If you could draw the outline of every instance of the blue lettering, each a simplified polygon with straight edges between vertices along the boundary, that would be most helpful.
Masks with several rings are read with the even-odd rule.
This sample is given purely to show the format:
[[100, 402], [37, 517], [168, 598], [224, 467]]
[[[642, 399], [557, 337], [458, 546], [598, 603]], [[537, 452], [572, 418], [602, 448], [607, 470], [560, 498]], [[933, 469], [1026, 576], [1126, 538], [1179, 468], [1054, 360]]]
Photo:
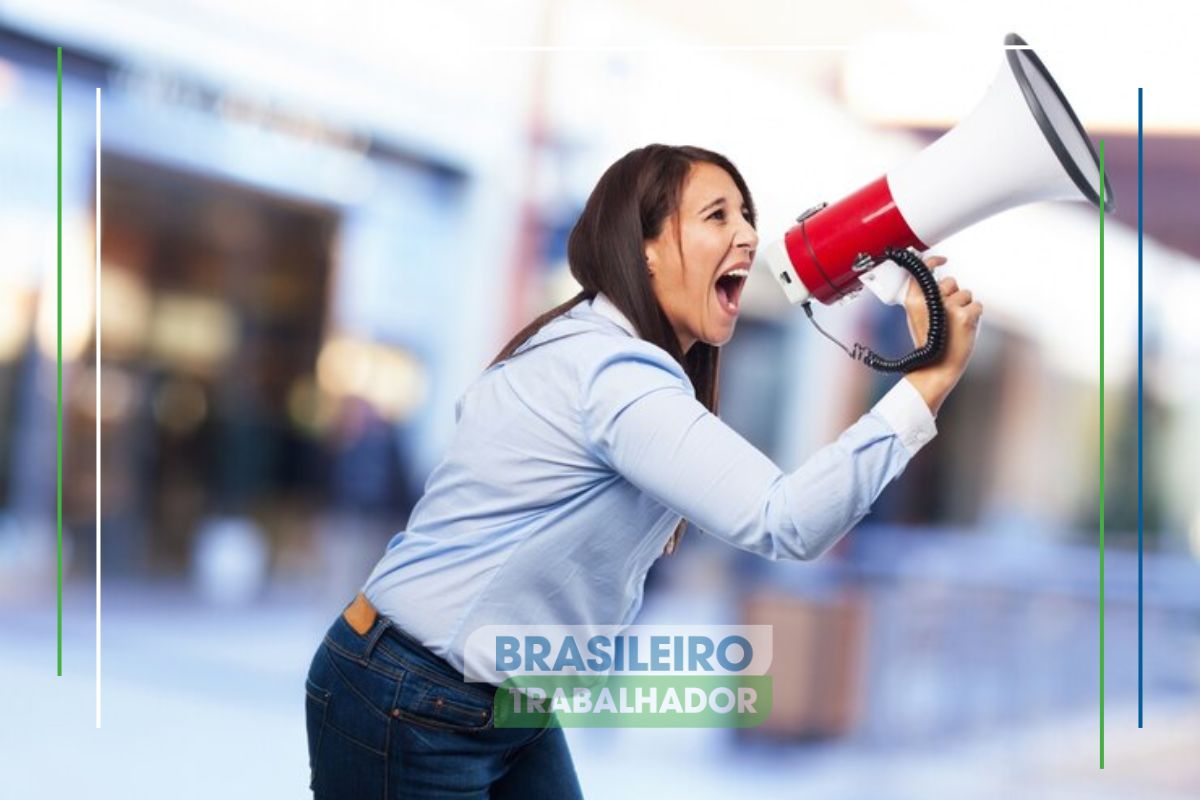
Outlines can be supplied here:
[[609, 638], [604, 636], [590, 637], [587, 647], [589, 653], [597, 657], [588, 660], [587, 664], [589, 669], [600, 672], [608, 671], [612, 665], [612, 657], [607, 649], [611, 644]]
[[714, 648], [712, 640], [707, 637], [698, 636], [689, 639], [689, 671], [695, 671], [699, 668], [712, 672], [713, 668], [708, 659], [712, 656]]
[[544, 671], [551, 671], [546, 662], [546, 657], [550, 651], [550, 644], [547, 638], [542, 636], [526, 636], [526, 670], [530, 671], [537, 669]]
[[[741, 636], [735, 635], [723, 638], [716, 656], [723, 669], [730, 671], [740, 671], [748, 665], [752, 658], [752, 649], [748, 640]], [[742, 656], [738, 662], [734, 663], [728, 660], [728, 648], [734, 645], [741, 646]]]
[[506, 672], [519, 668], [520, 662], [519, 649], [519, 640], [512, 636], [497, 636], [496, 641], [496, 670]]
[[629, 639], [629, 671], [646, 671], [650, 668], [648, 662], [638, 660], [638, 638], [634, 636]]
[[668, 671], [670, 668], [669, 664], [670, 654], [670, 637], [666, 636], [651, 636], [651, 645], [652, 669], [656, 671]]
[[578, 671], [583, 671], [584, 668], [582, 656], [573, 636], [567, 636], [564, 640], [561, 648], [555, 661], [554, 670], [559, 671], [569, 666]]

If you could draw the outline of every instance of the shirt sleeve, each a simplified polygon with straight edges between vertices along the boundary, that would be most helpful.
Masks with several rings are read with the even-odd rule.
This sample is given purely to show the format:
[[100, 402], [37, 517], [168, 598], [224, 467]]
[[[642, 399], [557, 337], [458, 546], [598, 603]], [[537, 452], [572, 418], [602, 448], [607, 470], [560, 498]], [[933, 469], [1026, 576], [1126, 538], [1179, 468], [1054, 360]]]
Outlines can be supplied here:
[[585, 380], [581, 417], [592, 454], [641, 490], [711, 534], [766, 558], [812, 560], [826, 551], [869, 512], [872, 503], [888, 483], [901, 474], [911, 457], [937, 433], [933, 417], [919, 393], [907, 380], [901, 379], [875, 407], [791, 473], [783, 473], [771, 460], [696, 400], [683, 370], [664, 352], [661, 358], [625, 354], [606, 359]]

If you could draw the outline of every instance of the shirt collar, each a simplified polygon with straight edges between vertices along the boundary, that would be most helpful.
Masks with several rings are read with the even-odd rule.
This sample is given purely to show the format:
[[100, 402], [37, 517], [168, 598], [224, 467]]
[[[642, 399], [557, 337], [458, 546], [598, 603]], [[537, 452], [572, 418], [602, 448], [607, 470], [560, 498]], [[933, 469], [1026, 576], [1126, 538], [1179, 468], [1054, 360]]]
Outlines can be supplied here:
[[604, 293], [597, 293], [592, 302], [592, 310], [615, 323], [627, 333], [636, 338], [638, 335], [635, 327], [631, 322], [612, 302]]

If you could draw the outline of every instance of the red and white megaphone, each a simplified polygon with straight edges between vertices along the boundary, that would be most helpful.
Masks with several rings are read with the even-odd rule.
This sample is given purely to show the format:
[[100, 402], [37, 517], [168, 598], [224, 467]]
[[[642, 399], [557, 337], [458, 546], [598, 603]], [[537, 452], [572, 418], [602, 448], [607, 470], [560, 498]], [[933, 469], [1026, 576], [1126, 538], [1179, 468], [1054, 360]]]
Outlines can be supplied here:
[[865, 283], [883, 302], [901, 302], [910, 272], [924, 291], [930, 312], [930, 336], [925, 345], [901, 359], [884, 359], [859, 344], [850, 355], [881, 371], [907, 371], [938, 359], [945, 344], [944, 312], [936, 282], [912, 250], [923, 251], [947, 237], [983, 219], [1016, 206], [1043, 200], [1083, 200], [1110, 212], [1116, 203], [1111, 185], [1102, 181], [1099, 159], [1074, 111], [1042, 62], [1019, 35], [1008, 34], [1006, 58], [986, 95], [967, 118], [903, 165], [833, 204], [822, 204], [802, 214], [784, 237], [762, 249], [760, 257], [792, 303], [803, 303], [811, 319], [811, 298], [827, 304], [855, 295]]

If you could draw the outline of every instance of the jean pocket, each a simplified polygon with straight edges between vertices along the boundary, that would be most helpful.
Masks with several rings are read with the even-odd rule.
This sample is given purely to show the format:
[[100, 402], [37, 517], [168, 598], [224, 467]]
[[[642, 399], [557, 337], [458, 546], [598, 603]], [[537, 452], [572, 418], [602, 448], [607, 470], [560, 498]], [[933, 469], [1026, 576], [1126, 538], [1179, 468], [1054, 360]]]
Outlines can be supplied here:
[[493, 701], [486, 693], [446, 679], [436, 679], [421, 672], [409, 671], [405, 676], [398, 709], [398, 715], [412, 722], [437, 729], [464, 732], [479, 731], [489, 728], [492, 720]]
[[386, 753], [389, 722], [395, 715], [403, 677], [383, 672], [335, 647], [327, 646], [323, 654], [330, 697], [326, 716], [327, 724], [347, 738], [378, 754]]

